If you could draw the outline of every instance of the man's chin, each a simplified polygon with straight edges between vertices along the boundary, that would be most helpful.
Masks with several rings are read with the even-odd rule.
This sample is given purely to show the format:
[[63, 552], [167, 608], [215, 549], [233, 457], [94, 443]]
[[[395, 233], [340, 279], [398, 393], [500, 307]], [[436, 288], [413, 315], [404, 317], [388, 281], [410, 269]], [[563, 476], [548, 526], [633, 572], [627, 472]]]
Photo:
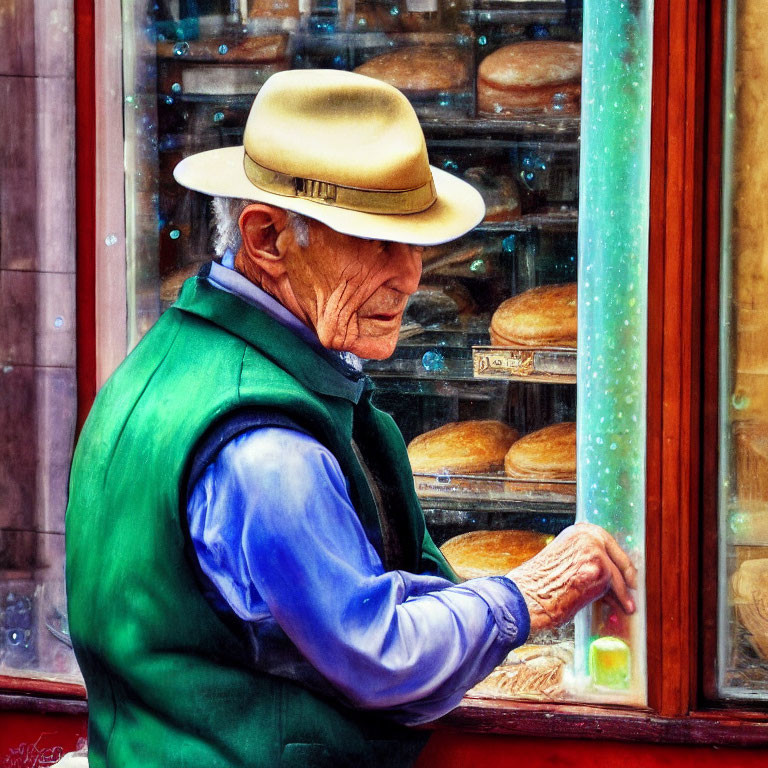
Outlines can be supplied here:
[[366, 338], [358, 339], [349, 347], [348, 351], [363, 359], [378, 360], [383, 360], [391, 357], [396, 349], [398, 338], [396, 333], [390, 339], [389, 335], [385, 338]]

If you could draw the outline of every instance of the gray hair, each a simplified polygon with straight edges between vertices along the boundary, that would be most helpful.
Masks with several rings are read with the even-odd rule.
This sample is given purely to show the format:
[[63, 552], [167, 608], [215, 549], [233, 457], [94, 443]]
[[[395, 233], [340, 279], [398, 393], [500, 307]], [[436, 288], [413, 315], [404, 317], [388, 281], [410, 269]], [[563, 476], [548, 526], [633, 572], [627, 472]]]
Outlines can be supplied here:
[[[239, 218], [243, 211], [252, 201], [238, 198], [220, 197], [213, 197], [211, 204], [211, 208], [213, 216], [213, 232], [212, 236], [214, 252], [221, 259], [229, 248], [236, 255], [242, 245], [242, 238], [239, 225]], [[289, 225], [299, 246], [305, 249], [309, 244], [309, 224], [306, 217], [291, 211], [286, 211]]]

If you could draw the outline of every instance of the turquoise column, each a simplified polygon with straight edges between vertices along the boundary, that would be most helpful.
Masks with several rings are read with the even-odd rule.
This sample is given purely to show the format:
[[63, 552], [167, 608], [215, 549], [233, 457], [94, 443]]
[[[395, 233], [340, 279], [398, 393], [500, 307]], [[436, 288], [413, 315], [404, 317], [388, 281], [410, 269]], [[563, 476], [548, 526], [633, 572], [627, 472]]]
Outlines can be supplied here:
[[[577, 519], [598, 524], [610, 531], [630, 554], [640, 570], [639, 584], [643, 584], [645, 495], [647, 282], [649, 204], [652, 0], [585, 0], [580, 195], [579, 247], [577, 460], [578, 466]], [[646, 698], [645, 661], [645, 595], [637, 594], [638, 614], [630, 620], [599, 604], [577, 618], [575, 687], [580, 697], [642, 701]], [[589, 648], [596, 637], [619, 637], [629, 648], [629, 663], [623, 683], [616, 684], [615, 674], [590, 675]], [[620, 644], [607, 640], [603, 645], [609, 662], [621, 664]]]

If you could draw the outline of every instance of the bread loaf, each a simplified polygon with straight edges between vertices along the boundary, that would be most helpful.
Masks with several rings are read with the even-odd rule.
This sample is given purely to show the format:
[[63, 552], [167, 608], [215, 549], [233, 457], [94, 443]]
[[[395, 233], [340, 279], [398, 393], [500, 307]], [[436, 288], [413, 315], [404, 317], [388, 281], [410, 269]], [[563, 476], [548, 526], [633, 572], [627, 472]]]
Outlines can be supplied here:
[[375, 57], [355, 68], [355, 72], [384, 81], [408, 94], [415, 95], [427, 95], [439, 92], [456, 90], [468, 85], [469, 71], [466, 57], [460, 49], [448, 46], [415, 46], [392, 51]]
[[576, 347], [577, 333], [577, 283], [569, 283], [536, 287], [504, 301], [496, 310], [491, 321], [490, 332], [492, 344], [502, 346], [507, 345]]
[[503, 468], [505, 456], [509, 448], [518, 437], [517, 431], [504, 423], [493, 420], [479, 420], [450, 423], [418, 436], [408, 444], [408, 453], [414, 473], [432, 474], [451, 473], [457, 474], [496, 471]]
[[549, 426], [526, 435], [511, 446], [505, 457], [504, 470], [509, 477], [527, 480], [565, 480], [576, 481], [576, 424], [572, 422], [564, 422]]
[[533, 113], [577, 114], [580, 106], [581, 57], [582, 43], [553, 41], [524, 41], [499, 48], [484, 59], [477, 70], [478, 110], [482, 113], [497, 115], [509, 115]]
[[517, 530], [499, 530], [497, 531], [474, 531], [451, 538], [441, 546], [441, 551], [459, 576], [466, 579], [503, 575], [533, 557], [553, 539], [552, 535], [533, 531]]

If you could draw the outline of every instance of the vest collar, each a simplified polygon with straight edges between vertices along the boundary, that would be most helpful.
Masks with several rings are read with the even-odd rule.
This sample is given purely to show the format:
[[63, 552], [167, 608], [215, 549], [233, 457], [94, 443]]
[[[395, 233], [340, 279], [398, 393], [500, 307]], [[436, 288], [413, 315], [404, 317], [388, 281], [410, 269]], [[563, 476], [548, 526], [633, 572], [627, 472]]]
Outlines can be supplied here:
[[359, 402], [364, 392], [370, 389], [369, 381], [364, 375], [349, 371], [340, 359], [323, 349], [316, 349], [290, 329], [260, 309], [234, 294], [215, 287], [207, 281], [208, 271], [205, 266], [198, 276], [186, 280], [174, 308], [202, 317], [244, 340], [293, 376], [308, 388], [320, 394], [343, 398], [355, 404]]

